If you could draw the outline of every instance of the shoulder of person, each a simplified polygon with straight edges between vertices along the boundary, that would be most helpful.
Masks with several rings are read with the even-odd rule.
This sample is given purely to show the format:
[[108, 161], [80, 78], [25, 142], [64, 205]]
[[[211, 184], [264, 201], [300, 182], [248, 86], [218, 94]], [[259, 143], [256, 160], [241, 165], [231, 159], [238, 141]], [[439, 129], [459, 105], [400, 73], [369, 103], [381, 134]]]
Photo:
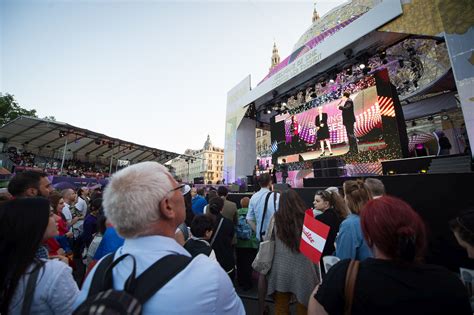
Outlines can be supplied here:
[[59, 277], [63, 277], [65, 273], [66, 274], [71, 274], [72, 276], [72, 269], [65, 263], [59, 260], [55, 259], [43, 259], [44, 264], [42, 269], [45, 271], [41, 271], [40, 270], [39, 281], [41, 281], [42, 277], [42, 272], [44, 272], [45, 277], [50, 277], [50, 280], [54, 283]]

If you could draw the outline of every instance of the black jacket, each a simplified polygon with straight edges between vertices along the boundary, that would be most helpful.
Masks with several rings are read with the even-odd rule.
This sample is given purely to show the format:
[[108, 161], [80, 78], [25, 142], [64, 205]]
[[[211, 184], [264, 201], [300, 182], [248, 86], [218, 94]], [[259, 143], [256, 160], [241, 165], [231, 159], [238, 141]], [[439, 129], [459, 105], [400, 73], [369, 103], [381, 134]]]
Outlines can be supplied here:
[[343, 106], [339, 106], [339, 109], [342, 110], [342, 114], [343, 122], [344, 125], [354, 124], [356, 121], [355, 115], [354, 112], [354, 104], [353, 102], [349, 97], [344, 104]]
[[[235, 266], [234, 256], [233, 251], [232, 242], [234, 235], [234, 227], [233, 222], [219, 214], [216, 217], [213, 233], [211, 237], [211, 242], [214, 237], [215, 233], [217, 232], [214, 242], [212, 246], [216, 255], [217, 260], [223, 269], [227, 272], [231, 271]], [[223, 221], [219, 231], [217, 231], [221, 217]]]

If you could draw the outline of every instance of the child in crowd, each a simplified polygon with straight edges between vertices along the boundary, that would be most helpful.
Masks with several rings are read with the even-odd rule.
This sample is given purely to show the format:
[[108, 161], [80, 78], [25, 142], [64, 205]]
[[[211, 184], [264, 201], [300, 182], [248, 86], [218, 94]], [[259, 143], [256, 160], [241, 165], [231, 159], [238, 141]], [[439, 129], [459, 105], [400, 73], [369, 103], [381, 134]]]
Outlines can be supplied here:
[[246, 217], [248, 211], [249, 197], [243, 197], [240, 202], [242, 208], [238, 209], [238, 222], [236, 228], [237, 242], [236, 249], [237, 276], [239, 285], [246, 291], [250, 290], [252, 287], [252, 269], [251, 265], [257, 253], [259, 245], [255, 233], [247, 222]]
[[184, 245], [184, 248], [194, 257], [200, 254], [208, 255], [212, 260], [216, 260], [216, 257], [214, 251], [208, 241], [211, 237], [213, 230], [214, 222], [211, 216], [204, 215], [196, 215], [191, 224], [191, 231], [192, 235], [187, 241]]

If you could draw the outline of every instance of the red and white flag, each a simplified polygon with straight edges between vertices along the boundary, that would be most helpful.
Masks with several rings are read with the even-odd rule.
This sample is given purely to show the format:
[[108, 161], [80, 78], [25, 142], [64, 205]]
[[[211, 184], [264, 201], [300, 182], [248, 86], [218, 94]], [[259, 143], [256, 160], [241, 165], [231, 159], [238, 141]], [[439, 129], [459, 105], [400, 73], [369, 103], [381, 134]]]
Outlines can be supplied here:
[[319, 263], [326, 241], [330, 228], [329, 226], [315, 219], [314, 219], [312, 210], [310, 209], [306, 211], [302, 233], [300, 245], [300, 252], [310, 259], [314, 264]]

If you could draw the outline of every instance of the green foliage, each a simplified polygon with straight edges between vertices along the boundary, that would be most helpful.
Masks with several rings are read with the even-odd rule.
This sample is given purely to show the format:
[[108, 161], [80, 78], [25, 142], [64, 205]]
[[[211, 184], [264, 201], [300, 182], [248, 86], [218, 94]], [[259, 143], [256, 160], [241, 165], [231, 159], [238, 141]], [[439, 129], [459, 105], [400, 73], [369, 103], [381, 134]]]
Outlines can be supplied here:
[[29, 110], [21, 107], [16, 101], [12, 95], [7, 93], [7, 94], [0, 96], [0, 127], [7, 123], [21, 116], [37, 117], [35, 109]]
[[53, 116], [44, 116], [46, 117], [41, 118], [45, 120], [56, 121], [55, 117]]

